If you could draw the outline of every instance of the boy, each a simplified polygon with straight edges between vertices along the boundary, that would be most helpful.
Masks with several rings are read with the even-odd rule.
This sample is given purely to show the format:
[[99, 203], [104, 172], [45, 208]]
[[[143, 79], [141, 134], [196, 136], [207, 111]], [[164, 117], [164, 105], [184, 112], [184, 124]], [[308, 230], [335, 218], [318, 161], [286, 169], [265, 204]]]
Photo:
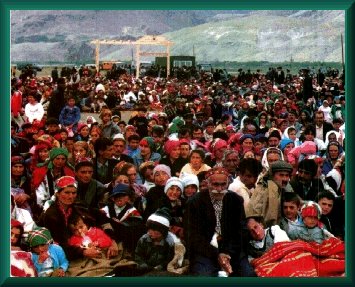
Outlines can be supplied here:
[[287, 233], [291, 240], [300, 239], [307, 242], [316, 242], [320, 244], [326, 239], [330, 237], [335, 237], [330, 232], [326, 230], [324, 226], [319, 220], [322, 212], [320, 207], [317, 203], [312, 201], [308, 201], [302, 206], [301, 211], [301, 215], [303, 224], [296, 225], [291, 223]]
[[135, 251], [135, 260], [137, 263], [137, 269], [144, 272], [154, 271], [161, 271], [166, 270], [168, 263], [174, 258], [174, 253], [175, 237], [169, 232], [170, 224], [170, 215], [168, 209], [164, 208], [161, 208], [148, 217], [146, 225], [148, 230], [138, 241]]
[[64, 277], [67, 270], [69, 266], [69, 263], [62, 247], [56, 244], [53, 244], [53, 240], [49, 230], [43, 227], [35, 229], [29, 233], [28, 240], [29, 246], [32, 251], [32, 259], [38, 274], [38, 277]]
[[280, 222], [280, 228], [288, 232], [289, 224], [290, 222], [294, 224], [302, 224], [302, 220], [299, 214], [301, 203], [301, 199], [299, 195], [293, 192], [285, 192], [284, 195], [282, 205], [282, 213], [283, 215]]
[[74, 133], [76, 132], [78, 123], [80, 119], [80, 111], [79, 107], [75, 106], [75, 99], [73, 96], [69, 96], [67, 100], [67, 105], [62, 109], [60, 114], [59, 117], [59, 121], [61, 125], [67, 129], [72, 131]]

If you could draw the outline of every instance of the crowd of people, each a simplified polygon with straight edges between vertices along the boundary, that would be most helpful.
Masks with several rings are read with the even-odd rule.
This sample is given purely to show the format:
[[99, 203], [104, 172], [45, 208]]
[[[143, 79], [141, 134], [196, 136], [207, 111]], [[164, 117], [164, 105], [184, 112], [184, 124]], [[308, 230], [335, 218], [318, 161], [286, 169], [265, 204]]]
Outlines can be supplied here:
[[[240, 69], [238, 74], [226, 76], [223, 70], [207, 73], [202, 71], [179, 78], [172, 76], [168, 78], [147, 76], [136, 78], [127, 72], [111, 77], [89, 72], [85, 67], [56, 69], [47, 77], [25, 74], [11, 78], [11, 276], [65, 277], [116, 276], [239, 276], [243, 277], [268, 276], [345, 276], [345, 102], [344, 73], [311, 73], [307, 67], [295, 76], [281, 67], [271, 69], [265, 73], [258, 69], [254, 74]], [[122, 111], [131, 111], [129, 121], [122, 120]], [[97, 113], [99, 121], [92, 116], [83, 117], [86, 112]], [[267, 271], [267, 264], [272, 264], [273, 272]], [[275, 253], [284, 254], [275, 259]]]

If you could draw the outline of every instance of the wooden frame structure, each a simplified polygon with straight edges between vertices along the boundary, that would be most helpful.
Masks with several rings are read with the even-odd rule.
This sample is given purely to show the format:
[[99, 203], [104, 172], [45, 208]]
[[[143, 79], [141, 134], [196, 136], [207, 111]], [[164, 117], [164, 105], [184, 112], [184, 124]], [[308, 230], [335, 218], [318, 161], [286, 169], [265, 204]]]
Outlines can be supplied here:
[[[154, 56], [167, 57], [167, 78], [170, 74], [170, 47], [174, 44], [163, 36], [146, 35], [136, 41], [111, 40], [93, 40], [89, 43], [96, 45], [95, 52], [95, 62], [96, 70], [99, 71], [100, 49], [100, 45], [134, 45], [136, 48], [136, 78], [138, 78], [140, 73], [140, 66], [141, 56]], [[146, 45], [161, 46], [166, 46], [166, 52], [147, 52], [141, 51], [141, 47]]]

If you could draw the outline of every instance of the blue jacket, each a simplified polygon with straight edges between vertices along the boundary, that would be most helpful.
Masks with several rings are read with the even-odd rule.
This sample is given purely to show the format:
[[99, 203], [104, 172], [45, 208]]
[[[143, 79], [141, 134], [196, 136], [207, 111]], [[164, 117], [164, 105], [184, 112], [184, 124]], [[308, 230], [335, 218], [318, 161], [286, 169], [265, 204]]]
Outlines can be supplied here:
[[[48, 251], [53, 262], [53, 269], [56, 269], [61, 268], [65, 271], [67, 271], [69, 266], [69, 263], [62, 247], [56, 244], [49, 244], [49, 246]], [[36, 269], [38, 273], [42, 270], [42, 264], [38, 263], [39, 255], [32, 253], [32, 259]]]
[[67, 105], [61, 110], [61, 112], [59, 116], [59, 121], [61, 125], [68, 126], [72, 124], [76, 124], [75, 125], [79, 122], [81, 116], [80, 113], [80, 109], [76, 106], [75, 106], [72, 108]]

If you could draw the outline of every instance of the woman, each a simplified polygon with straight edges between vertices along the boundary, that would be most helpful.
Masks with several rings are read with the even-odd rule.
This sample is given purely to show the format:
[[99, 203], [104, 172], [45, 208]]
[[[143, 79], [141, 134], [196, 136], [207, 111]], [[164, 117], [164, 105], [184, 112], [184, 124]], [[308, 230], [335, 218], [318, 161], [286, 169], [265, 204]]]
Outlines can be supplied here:
[[138, 211], [142, 214], [145, 207], [145, 199], [144, 197], [147, 192], [147, 191], [146, 187], [141, 184], [140, 185], [137, 181], [138, 174], [137, 169], [135, 165], [130, 163], [124, 163], [121, 168], [117, 169], [119, 170], [119, 174], [125, 175], [127, 176], [129, 180], [129, 184], [134, 191], [134, 197], [132, 200], [133, 205], [137, 208]]
[[32, 173], [34, 169], [39, 165], [37, 164], [42, 164], [47, 160], [49, 159], [49, 154], [52, 147], [50, 143], [47, 141], [41, 141], [35, 146], [35, 150], [34, 153], [31, 158], [31, 160], [29, 164], [30, 167], [29, 168], [30, 172]]
[[90, 129], [88, 125], [84, 123], [78, 123], [77, 133], [76, 137], [75, 137], [77, 141], [84, 141], [88, 142], [89, 141], [90, 133]]
[[257, 127], [257, 134], [265, 134], [269, 129], [271, 127], [270, 122], [269, 122], [267, 113], [264, 111], [263, 111], [259, 113], [256, 119]]
[[210, 150], [212, 154], [212, 159], [210, 163], [210, 166], [212, 167], [218, 166], [222, 166], [222, 160], [224, 151], [227, 149], [228, 145], [226, 141], [220, 138], [216, 138], [211, 142], [210, 146]]
[[[143, 137], [139, 143], [139, 147], [140, 151], [132, 157], [134, 163], [137, 168], [144, 162], [151, 161], [156, 162], [156, 163], [160, 161], [161, 157], [161, 155], [160, 154], [155, 152], [156, 148], [156, 145], [153, 138], [151, 137]], [[138, 183], [142, 183], [141, 176], [137, 173], [138, 177], [137, 179]]]
[[254, 138], [252, 135], [248, 134], [245, 134], [241, 136], [239, 140], [239, 146], [240, 148], [239, 153], [242, 157], [246, 152], [251, 151], [254, 149]]
[[11, 159], [11, 193], [14, 197], [15, 202], [18, 207], [25, 209], [31, 213], [32, 213], [30, 205], [31, 206], [33, 202], [33, 198], [31, 198], [31, 190], [30, 179], [27, 174], [23, 157], [19, 156], [12, 156]]
[[[70, 267], [68, 271], [68, 275], [73, 276], [90, 276], [86, 274], [91, 271], [97, 276], [103, 275], [111, 271], [114, 267], [114, 265], [110, 265], [110, 259], [118, 256], [118, 248], [117, 244], [113, 239], [111, 245], [107, 250], [104, 255], [94, 245], [84, 248], [68, 244], [68, 241], [71, 235], [70, 227], [68, 223], [73, 216], [83, 215], [83, 211], [78, 208], [74, 203], [77, 196], [77, 183], [74, 177], [70, 176], [64, 176], [57, 179], [55, 186], [55, 200], [41, 216], [39, 221], [39, 225], [45, 227], [50, 231], [54, 241], [61, 246], [64, 250], [70, 263]], [[86, 218], [90, 218], [90, 214], [84, 214]], [[101, 260], [105, 260], [105, 265], [101, 264]], [[91, 261], [88, 259], [95, 259]]]
[[164, 146], [164, 150], [166, 155], [160, 160], [159, 164], [164, 164], [170, 167], [172, 175], [178, 177], [182, 168], [187, 162], [187, 160], [181, 158], [180, 155], [180, 141], [178, 140], [169, 140], [165, 142]]
[[34, 169], [31, 184], [31, 190], [38, 208], [37, 212], [41, 212], [45, 202], [54, 194], [55, 181], [59, 178], [65, 175], [70, 176], [76, 176], [72, 167], [68, 162], [68, 151], [63, 148], [53, 148], [50, 152], [50, 156], [49, 160], [39, 167]]
[[94, 125], [90, 128], [90, 131], [89, 144], [89, 148], [94, 158], [95, 156], [95, 151], [94, 146], [97, 139], [101, 137], [102, 133], [101, 129], [98, 126]]
[[191, 151], [189, 159], [189, 163], [188, 163], [181, 169], [181, 173], [185, 173], [194, 174], [196, 175], [202, 171], [206, 171], [210, 169], [211, 169], [211, 167], [204, 163], [205, 157], [205, 152], [201, 150], [198, 149], [196, 150]]
[[145, 196], [146, 202], [146, 207], [143, 213], [143, 219], [145, 220], [159, 208], [166, 207], [170, 208], [170, 204], [169, 200], [164, 191], [164, 189], [168, 180], [171, 176], [171, 172], [169, 167], [163, 164], [159, 164], [154, 168], [153, 173], [154, 180], [155, 186], [150, 189]]
[[326, 150], [325, 159], [323, 163], [322, 174], [327, 175], [333, 168], [338, 159], [342, 156], [343, 152], [343, 150], [340, 144], [336, 141], [333, 141], [329, 143]]

